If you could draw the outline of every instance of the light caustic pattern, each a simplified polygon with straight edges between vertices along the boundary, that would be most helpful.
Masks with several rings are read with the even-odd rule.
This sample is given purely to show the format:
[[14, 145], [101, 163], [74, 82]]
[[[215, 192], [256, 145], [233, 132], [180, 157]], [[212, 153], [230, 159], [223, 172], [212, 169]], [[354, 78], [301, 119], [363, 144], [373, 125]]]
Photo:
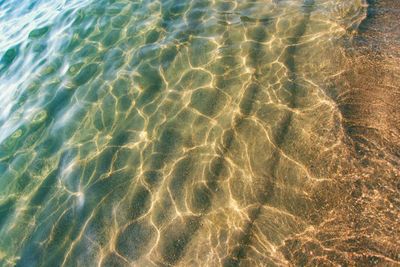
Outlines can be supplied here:
[[[260, 266], [350, 263], [362, 254], [355, 253], [348, 259], [349, 249], [336, 247], [332, 236], [324, 238], [317, 228], [331, 223], [336, 215], [332, 211], [346, 196], [338, 181], [355, 168], [342, 123], [342, 114], [334, 98], [340, 93], [336, 80], [349, 65], [342, 47], [345, 40], [349, 40], [366, 14], [366, 4], [362, 1], [317, 0], [211, 1], [113, 1], [109, 0], [57, 6], [50, 22], [39, 22], [36, 28], [25, 34], [21, 31], [14, 44], [2, 46], [1, 76], [0, 141], [0, 266], [203, 266]], [[7, 2], [0, 1], [1, 17], [9, 14]], [[383, 256], [376, 259], [393, 263], [397, 259], [376, 251]]]

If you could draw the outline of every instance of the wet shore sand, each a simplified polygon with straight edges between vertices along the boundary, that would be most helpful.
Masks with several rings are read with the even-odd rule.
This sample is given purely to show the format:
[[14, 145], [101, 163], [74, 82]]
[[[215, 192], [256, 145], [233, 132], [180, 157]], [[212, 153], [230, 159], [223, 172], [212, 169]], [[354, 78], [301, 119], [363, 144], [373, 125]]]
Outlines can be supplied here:
[[337, 103], [342, 115], [342, 123], [345, 130], [345, 143], [347, 144], [352, 164], [341, 173], [333, 190], [335, 196], [328, 201], [328, 212], [314, 229], [295, 238], [288, 240], [282, 250], [291, 264], [305, 266], [320, 264], [327, 266], [400, 266], [400, 260], [400, 134], [400, 114], [399, 110], [400, 92], [400, 1], [369, 1], [367, 16], [360, 25], [357, 33], [349, 44], [345, 44], [343, 53], [346, 54], [346, 60], [339, 63], [348, 70], [342, 74], [343, 78], [338, 86], [344, 90], [333, 98]]

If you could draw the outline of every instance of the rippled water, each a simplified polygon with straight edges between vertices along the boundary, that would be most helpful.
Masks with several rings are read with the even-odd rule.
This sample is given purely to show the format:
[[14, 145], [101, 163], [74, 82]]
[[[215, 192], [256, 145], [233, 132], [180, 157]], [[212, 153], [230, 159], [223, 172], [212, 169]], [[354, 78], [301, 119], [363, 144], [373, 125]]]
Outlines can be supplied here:
[[[364, 0], [285, 0], [223, 1], [193, 0], [172, 1], [84, 0], [0, 0], [0, 266], [279, 266], [400, 265], [399, 178], [400, 149], [397, 105], [398, 56], [384, 51], [399, 51], [398, 29], [382, 29], [380, 11], [385, 10], [373, 1], [371, 9]], [[399, 7], [395, 2], [388, 9], [396, 19]], [[384, 39], [372, 30], [382, 33], [389, 32]]]

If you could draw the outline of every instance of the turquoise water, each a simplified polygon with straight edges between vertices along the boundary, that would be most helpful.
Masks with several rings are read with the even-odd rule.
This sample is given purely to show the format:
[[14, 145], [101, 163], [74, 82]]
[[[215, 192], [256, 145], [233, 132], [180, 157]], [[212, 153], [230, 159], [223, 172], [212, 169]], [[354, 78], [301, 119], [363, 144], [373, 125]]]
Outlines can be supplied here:
[[367, 3], [361, 0], [210, 1], [206, 0], [158, 1], [101, 0], [97, 1], [0, 0], [0, 266], [276, 266], [330, 264], [354, 264], [358, 260], [347, 256], [349, 251], [320, 237], [327, 231], [318, 232], [338, 217], [336, 208], [350, 193], [342, 181], [368, 171], [360, 171], [361, 160], [349, 145], [347, 118], [339, 101], [349, 87], [345, 73], [353, 68], [352, 41], [367, 13]]

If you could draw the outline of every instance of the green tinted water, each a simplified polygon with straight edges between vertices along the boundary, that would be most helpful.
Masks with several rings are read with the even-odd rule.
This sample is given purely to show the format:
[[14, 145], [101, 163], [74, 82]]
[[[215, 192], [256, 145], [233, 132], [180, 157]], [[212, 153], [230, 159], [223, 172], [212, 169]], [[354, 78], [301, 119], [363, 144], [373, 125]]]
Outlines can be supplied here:
[[0, 266], [163, 266], [262, 266], [287, 265], [294, 250], [285, 241], [298, 234], [311, 233], [331, 208], [328, 203], [339, 194], [334, 181], [353, 166], [342, 125], [342, 115], [334, 99], [343, 92], [336, 79], [350, 66], [344, 50], [366, 13], [366, 4], [362, 0], [210, 1], [47, 1], [0, 1]]

